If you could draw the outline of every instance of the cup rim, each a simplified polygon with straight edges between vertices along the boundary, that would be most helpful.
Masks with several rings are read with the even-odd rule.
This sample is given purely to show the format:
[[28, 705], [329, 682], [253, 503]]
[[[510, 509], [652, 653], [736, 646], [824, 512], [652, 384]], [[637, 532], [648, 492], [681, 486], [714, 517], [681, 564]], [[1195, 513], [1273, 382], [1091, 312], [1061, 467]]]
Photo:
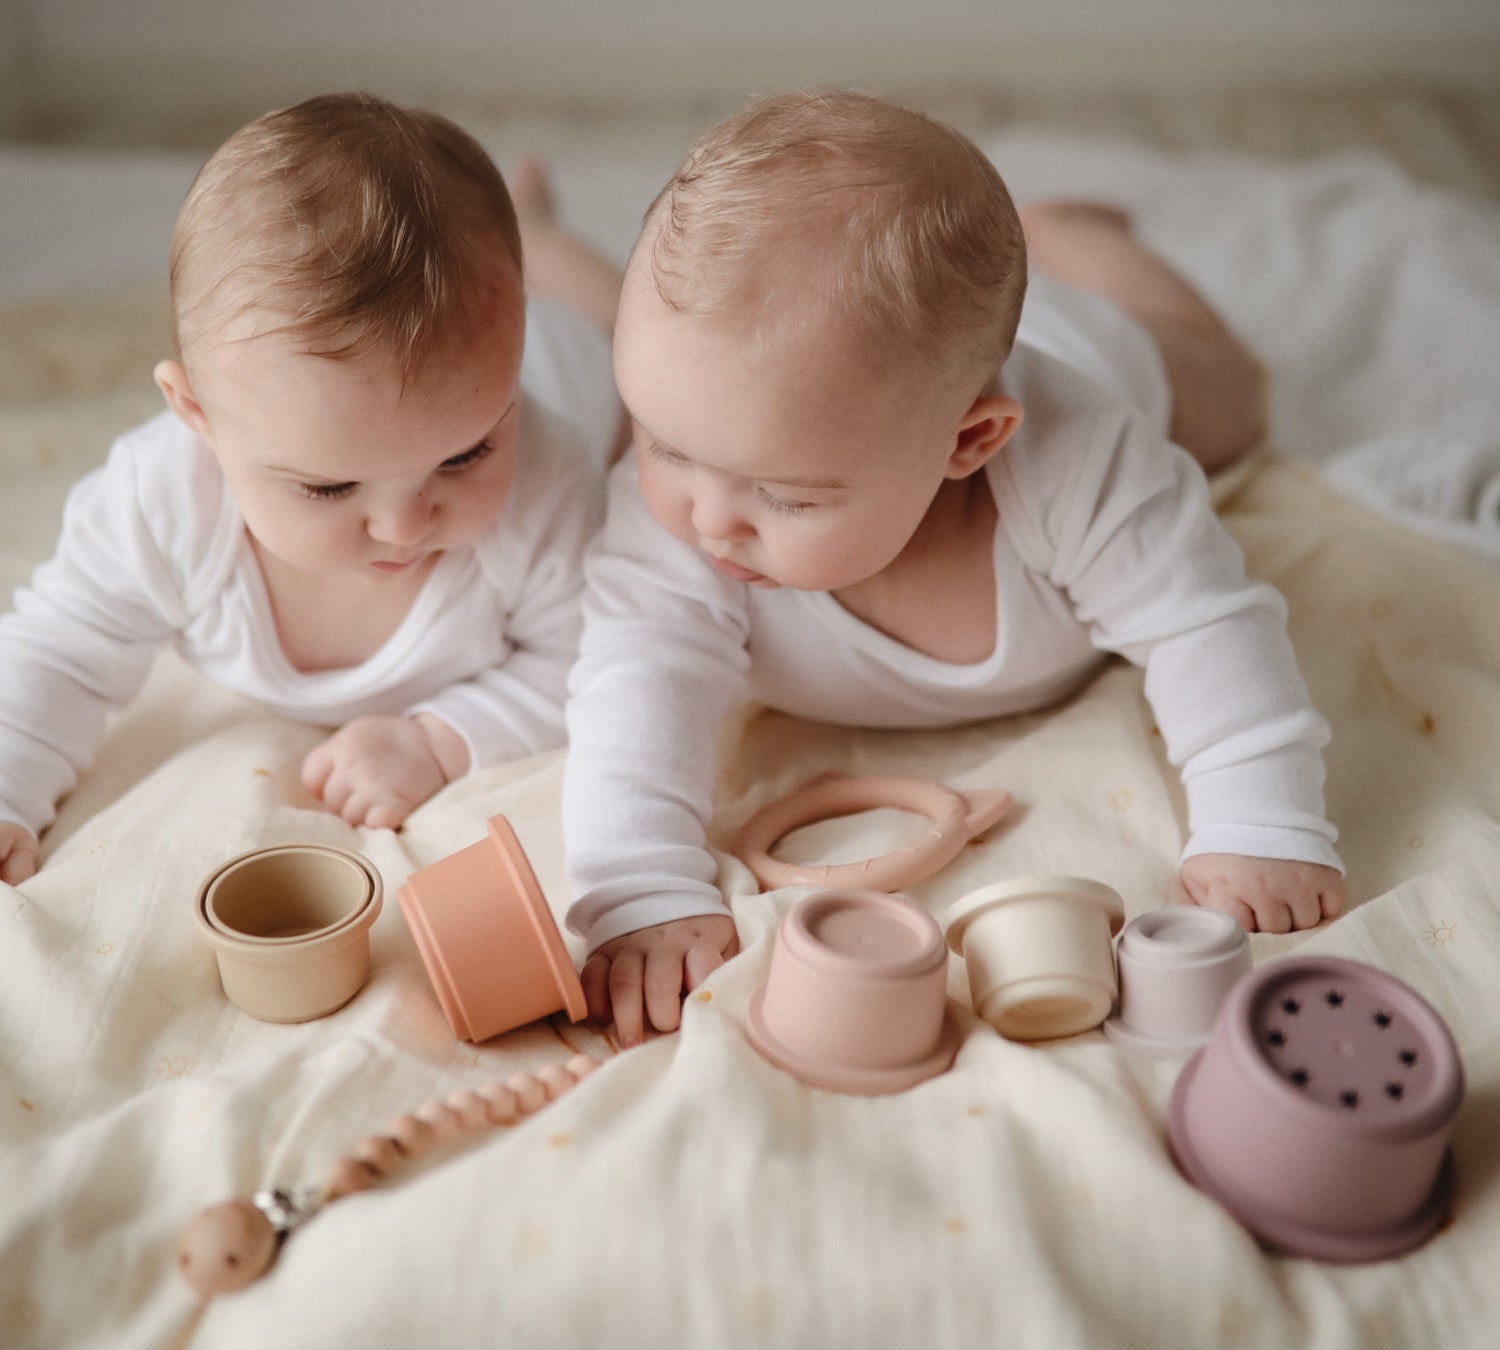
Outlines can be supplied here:
[[[200, 884], [195, 900], [195, 918], [206, 939], [216, 947], [230, 947], [242, 951], [287, 952], [316, 943], [322, 943], [348, 928], [372, 923], [380, 909], [382, 885], [380, 875], [368, 859], [355, 851], [338, 846], [312, 843], [261, 846], [242, 852], [223, 862]], [[247, 933], [218, 919], [210, 901], [214, 887], [229, 873], [257, 859], [289, 854], [314, 854], [333, 857], [358, 869], [365, 878], [364, 894], [343, 917], [318, 929], [290, 937], [268, 937]]]
[[1124, 903], [1118, 892], [1103, 883], [1085, 877], [1059, 874], [1016, 877], [987, 885], [968, 893], [953, 904], [944, 915], [942, 926], [949, 948], [962, 956], [966, 931], [981, 916], [1002, 906], [1024, 900], [1049, 897], [1097, 906], [1109, 920], [1111, 936], [1119, 932], [1125, 921]]
[[[1172, 904], [1144, 912], [1129, 923], [1119, 935], [1117, 953], [1131, 962], [1160, 971], [1181, 971], [1196, 970], [1237, 961], [1249, 948], [1249, 935], [1229, 913], [1196, 905]], [[1188, 944], [1163, 942], [1161, 935], [1164, 931], [1183, 928], [1204, 930], [1205, 940]]]
[[931, 1052], [908, 1064], [871, 1068], [808, 1059], [785, 1045], [767, 1026], [762, 1012], [767, 986], [763, 985], [752, 994], [748, 1004], [745, 1025], [746, 1036], [761, 1056], [805, 1085], [842, 1094], [863, 1095], [887, 1095], [905, 1090], [946, 1071], [955, 1057], [962, 1037], [950, 1004], [945, 1000], [943, 1022], [936, 1045]]
[[488, 818], [487, 831], [516, 890], [523, 900], [525, 912], [536, 936], [554, 984], [561, 995], [570, 1021], [576, 1022], [586, 1014], [587, 1008], [580, 981], [534, 871], [512, 826], [502, 813]]
[[[805, 965], [826, 974], [845, 977], [856, 976], [865, 981], [889, 981], [897, 983], [930, 974], [935, 966], [947, 964], [948, 954], [937, 922], [925, 911], [886, 892], [869, 889], [823, 889], [799, 900], [785, 915], [778, 935], [792, 954]], [[921, 946], [910, 954], [895, 958], [863, 958], [831, 948], [814, 933], [812, 922], [822, 911], [840, 908], [856, 908], [885, 914], [904, 925], [921, 940]]]

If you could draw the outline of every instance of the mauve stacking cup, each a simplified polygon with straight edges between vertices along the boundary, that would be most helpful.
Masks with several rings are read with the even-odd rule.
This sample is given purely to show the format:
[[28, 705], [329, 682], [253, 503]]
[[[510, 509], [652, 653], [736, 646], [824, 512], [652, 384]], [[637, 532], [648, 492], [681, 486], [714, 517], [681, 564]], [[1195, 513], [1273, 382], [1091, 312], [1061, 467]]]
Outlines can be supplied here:
[[1451, 1033], [1431, 1005], [1402, 981], [1365, 964], [1334, 957], [1291, 958], [1265, 965], [1235, 986], [1220, 1011], [1209, 1042], [1181, 1071], [1169, 1103], [1167, 1134], [1184, 1173], [1270, 1248], [1334, 1263], [1390, 1259], [1421, 1244], [1439, 1227], [1450, 1206], [1454, 1175], [1447, 1147], [1464, 1089], [1464, 1073]]

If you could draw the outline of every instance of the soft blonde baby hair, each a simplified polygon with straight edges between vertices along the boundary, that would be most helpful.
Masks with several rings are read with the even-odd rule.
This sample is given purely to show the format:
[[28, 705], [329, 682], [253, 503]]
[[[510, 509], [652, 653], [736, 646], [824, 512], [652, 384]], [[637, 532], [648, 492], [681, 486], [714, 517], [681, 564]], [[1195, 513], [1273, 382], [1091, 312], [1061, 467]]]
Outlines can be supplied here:
[[885, 99], [849, 92], [814, 90], [764, 98], [710, 130], [699, 141], [648, 211], [645, 236], [653, 278], [663, 301], [682, 313], [707, 317], [750, 306], [774, 323], [778, 310], [815, 308], [851, 330], [865, 356], [915, 363], [926, 372], [980, 382], [1003, 363], [1013, 343], [1026, 283], [1025, 243], [1016, 209], [997, 170], [971, 141], [942, 122]]
[[483, 148], [457, 125], [435, 113], [400, 107], [374, 96], [354, 93], [321, 96], [259, 118], [230, 137], [200, 169], [179, 212], [168, 262], [178, 358], [186, 360], [195, 342], [250, 310], [266, 310], [272, 321], [262, 330], [289, 334], [312, 354], [338, 359], [369, 353], [389, 356], [405, 381], [446, 348], [470, 335], [509, 286], [520, 299], [521, 241], [514, 207], [501, 175]]

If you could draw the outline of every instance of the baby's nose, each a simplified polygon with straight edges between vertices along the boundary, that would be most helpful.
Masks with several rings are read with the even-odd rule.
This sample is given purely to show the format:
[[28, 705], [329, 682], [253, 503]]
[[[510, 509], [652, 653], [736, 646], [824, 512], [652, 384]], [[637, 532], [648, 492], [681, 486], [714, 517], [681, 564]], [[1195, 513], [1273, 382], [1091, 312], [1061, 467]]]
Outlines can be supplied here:
[[432, 504], [424, 494], [403, 494], [371, 515], [368, 527], [370, 535], [379, 541], [399, 546], [408, 546], [420, 542], [431, 529], [433, 514]]
[[700, 538], [707, 540], [726, 540], [744, 536], [750, 532], [750, 526], [743, 513], [738, 507], [733, 493], [709, 490], [694, 497], [691, 516], [693, 528]]

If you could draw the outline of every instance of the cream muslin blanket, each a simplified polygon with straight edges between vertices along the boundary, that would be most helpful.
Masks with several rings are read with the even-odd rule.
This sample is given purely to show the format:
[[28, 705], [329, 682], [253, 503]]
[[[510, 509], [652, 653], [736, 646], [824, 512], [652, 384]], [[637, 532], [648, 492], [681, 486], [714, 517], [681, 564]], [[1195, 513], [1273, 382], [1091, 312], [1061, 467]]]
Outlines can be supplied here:
[[[165, 656], [47, 837], [40, 875], [0, 894], [0, 1343], [10, 1347], [929, 1346], [1146, 1347], [1477, 1347], [1494, 1345], [1500, 1294], [1500, 571], [1484, 550], [1411, 531], [1390, 516], [1423, 514], [1426, 528], [1482, 536], [1483, 517], [1432, 504], [1469, 499], [1425, 452], [1416, 466], [1435, 485], [1425, 507], [1354, 491], [1335, 468], [1384, 436], [1424, 434], [1457, 446], [1451, 423], [1406, 417], [1438, 405], [1472, 424], [1471, 449], [1497, 433], [1493, 342], [1500, 300], [1494, 207], [1416, 189], [1375, 161], [1327, 160], [1296, 167], [1008, 134], [989, 145], [1021, 195], [1089, 186], [1123, 200], [1250, 334], [1278, 380], [1274, 448], [1218, 485], [1222, 510], [1251, 567], [1287, 594], [1293, 639], [1317, 704], [1333, 725], [1328, 787], [1354, 907], [1313, 934], [1254, 939], [1257, 961], [1311, 950], [1369, 961], [1418, 988], [1451, 1024], [1469, 1085], [1454, 1140], [1459, 1192], [1451, 1225], [1398, 1262], [1345, 1268], [1271, 1256], [1173, 1168], [1162, 1128], [1176, 1066], [1126, 1058], [1097, 1032], [1036, 1046], [1008, 1042], [970, 1014], [961, 962], [949, 968], [965, 1039], [952, 1072], [892, 1098], [847, 1098], [805, 1088], [759, 1059], [741, 1034], [747, 1000], [765, 977], [775, 923], [800, 892], [761, 893], [727, 855], [721, 871], [745, 950], [687, 1001], [682, 1032], [621, 1055], [598, 1028], [554, 1018], [474, 1047], [453, 1041], [393, 899], [408, 872], [479, 838], [491, 813], [509, 816], [560, 919], [567, 902], [558, 819], [560, 754], [474, 774], [420, 808], [400, 833], [355, 831], [315, 807], [297, 785], [297, 763], [321, 735], [222, 693]], [[849, 732], [750, 711], [727, 727], [713, 840], [722, 847], [754, 809], [818, 771], [897, 772], [1014, 792], [1019, 809], [909, 898], [936, 915], [978, 883], [1025, 873], [1082, 873], [1119, 889], [1132, 916], [1169, 901], [1184, 828], [1181, 799], [1133, 669], [1116, 663], [1076, 698], [1044, 713], [935, 733]], [[59, 289], [10, 303], [0, 333], [0, 582], [13, 587], [50, 548], [64, 490], [118, 430], [155, 409], [149, 363], [166, 348], [159, 296], [104, 286], [91, 297]], [[369, 986], [332, 1018], [292, 1027], [255, 1023], [227, 1003], [191, 921], [194, 888], [217, 863], [244, 848], [301, 840], [348, 845], [368, 855], [386, 881]], [[264, 1282], [201, 1308], [172, 1269], [177, 1234], [202, 1207], [268, 1185], [315, 1179], [362, 1137], [427, 1097], [562, 1059], [575, 1048], [606, 1058], [597, 1075], [535, 1117], [444, 1153], [324, 1212], [293, 1238]], [[803, 831], [796, 856], [836, 862], [889, 849], [910, 818], [877, 811]]]

